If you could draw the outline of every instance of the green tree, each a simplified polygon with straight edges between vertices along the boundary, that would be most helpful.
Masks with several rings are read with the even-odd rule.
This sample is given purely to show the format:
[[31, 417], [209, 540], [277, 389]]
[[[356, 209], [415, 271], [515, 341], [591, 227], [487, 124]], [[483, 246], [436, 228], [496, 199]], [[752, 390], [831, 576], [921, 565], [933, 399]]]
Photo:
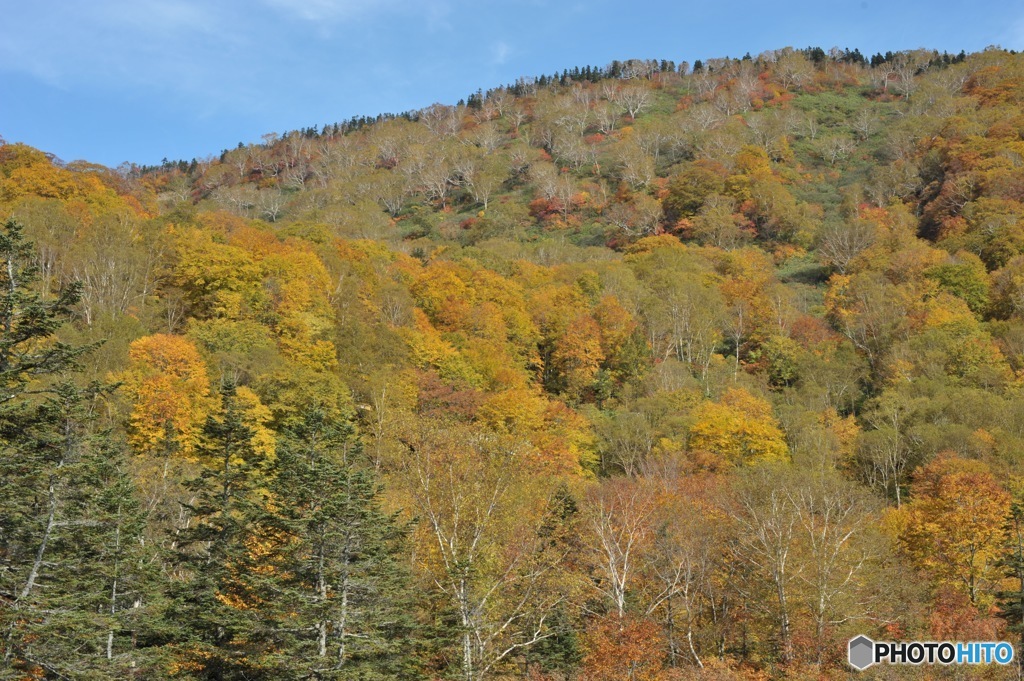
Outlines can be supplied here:
[[365, 461], [351, 424], [329, 418], [322, 410], [310, 407], [284, 435], [271, 468], [270, 503], [261, 523], [264, 544], [269, 554], [262, 584], [272, 618], [280, 678], [327, 679], [400, 679], [417, 677], [413, 655], [416, 627], [412, 594], [402, 560], [408, 529], [393, 515], [385, 513], [380, 507], [380, 488]]
[[111, 389], [95, 383], [83, 388], [64, 375], [76, 368], [75, 360], [90, 347], [74, 347], [53, 341], [54, 332], [69, 318], [78, 298], [78, 286], [69, 287], [48, 298], [32, 288], [39, 274], [32, 262], [33, 246], [24, 240], [20, 225], [8, 221], [0, 235], [0, 261], [3, 265], [3, 288], [0, 292], [0, 510], [0, 651], [3, 657], [0, 678], [46, 677], [51, 678], [119, 678], [136, 659], [125, 633], [136, 626], [127, 620], [129, 606], [140, 598], [141, 575], [130, 556], [138, 550], [141, 524], [133, 488], [124, 471], [123, 449], [111, 434], [96, 428], [96, 402]]
[[148, 584], [139, 540], [142, 524], [133, 486], [125, 471], [124, 450], [109, 432], [96, 430], [95, 406], [104, 388], [95, 384], [83, 389], [67, 381], [54, 386], [19, 432], [10, 437], [0, 452], [0, 505], [5, 509], [0, 550], [4, 569], [0, 573], [0, 591], [8, 606], [1, 612], [4, 662], [17, 677], [42, 673], [49, 678], [118, 678], [140, 659], [131, 642], [132, 634], [147, 626], [148, 609], [132, 611], [134, 603], [146, 600]]
[[[997, 591], [996, 596], [1000, 616], [1008, 622], [1008, 630], [1019, 637], [1020, 644], [1024, 645], [1024, 504], [1022, 482], [1019, 478], [1011, 481], [1011, 497], [1010, 512], [1005, 522], [1006, 542], [1004, 553], [998, 564], [1006, 576], [1011, 579], [1014, 588], [1007, 588]], [[1018, 674], [1024, 671], [1024, 660], [1018, 659]]]
[[185, 484], [193, 495], [185, 507], [190, 516], [189, 524], [180, 535], [173, 560], [177, 578], [169, 586], [168, 628], [175, 668], [192, 671], [192, 679], [254, 679], [273, 678], [267, 656], [263, 627], [259, 621], [253, 584], [262, 569], [251, 521], [259, 512], [255, 491], [265, 462], [256, 450], [255, 430], [246, 423], [244, 407], [238, 398], [236, 386], [229, 382], [221, 387], [221, 409], [207, 418], [197, 455], [202, 465], [200, 474]]
[[0, 265], [3, 269], [0, 279], [0, 394], [0, 420], [16, 429], [18, 418], [27, 418], [29, 403], [23, 400], [29, 383], [41, 377], [56, 374], [74, 368], [76, 358], [91, 348], [87, 347], [74, 348], [66, 344], [54, 341], [53, 334], [72, 317], [73, 309], [81, 297], [81, 285], [75, 284], [61, 289], [53, 297], [43, 297], [33, 286], [40, 273], [35, 263], [33, 243], [25, 241], [21, 224], [8, 220], [0, 234]]

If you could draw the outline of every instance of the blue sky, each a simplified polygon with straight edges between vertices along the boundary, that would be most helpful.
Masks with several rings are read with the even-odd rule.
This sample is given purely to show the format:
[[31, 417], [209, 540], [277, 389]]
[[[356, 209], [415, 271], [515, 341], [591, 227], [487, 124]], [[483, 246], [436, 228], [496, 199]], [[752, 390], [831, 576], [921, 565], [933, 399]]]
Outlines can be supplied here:
[[261, 135], [367, 115], [420, 108], [435, 102], [453, 103], [474, 91], [514, 81], [517, 77], [635, 57], [681, 60], [741, 55], [786, 46], [857, 47], [865, 53], [924, 47], [954, 52], [979, 50], [993, 44], [1024, 51], [1024, 0], [818, 1], [651, 2], [543, 0], [73, 0], [0, 0], [0, 137], [27, 143], [67, 160], [84, 159], [114, 167], [125, 160], [147, 165], [167, 159], [206, 157], [243, 142], [259, 142]]

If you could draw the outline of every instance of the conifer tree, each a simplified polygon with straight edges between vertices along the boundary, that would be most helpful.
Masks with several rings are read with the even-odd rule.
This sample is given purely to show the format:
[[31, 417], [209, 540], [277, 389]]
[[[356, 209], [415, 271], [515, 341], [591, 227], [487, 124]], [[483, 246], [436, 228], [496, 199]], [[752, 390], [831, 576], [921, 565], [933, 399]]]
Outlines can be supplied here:
[[368, 467], [364, 466], [361, 449], [350, 424], [333, 420], [313, 407], [284, 433], [272, 469], [268, 510], [262, 522], [266, 545], [273, 547], [265, 584], [269, 604], [272, 593], [281, 678], [340, 679], [390, 679], [415, 678], [413, 655], [415, 625], [407, 569], [401, 562], [407, 531], [395, 516], [384, 513], [379, 504], [380, 489]]
[[229, 382], [221, 386], [221, 411], [207, 418], [197, 455], [203, 465], [200, 474], [186, 484], [195, 496], [187, 506], [191, 522], [179, 541], [174, 561], [178, 578], [169, 587], [168, 633], [173, 645], [174, 667], [191, 670], [193, 679], [254, 679], [273, 678], [266, 669], [265, 653], [259, 642], [259, 628], [248, 580], [259, 558], [253, 552], [251, 521], [256, 511], [254, 490], [259, 470], [264, 464], [253, 445], [254, 430], [245, 423], [243, 408], [237, 397], [235, 384]]
[[110, 433], [96, 428], [95, 403], [112, 388], [98, 384], [82, 387], [70, 379], [78, 357], [90, 347], [73, 347], [54, 341], [54, 332], [69, 319], [80, 292], [71, 286], [50, 297], [36, 289], [37, 271], [33, 263], [33, 245], [24, 240], [20, 225], [9, 221], [0, 233], [0, 457], [0, 611], [0, 678], [119, 678], [135, 659], [126, 640], [130, 603], [134, 603], [140, 583], [130, 555], [137, 550], [141, 525], [132, 487], [124, 471], [124, 450]]
[[[545, 625], [551, 636], [538, 640], [533, 646], [524, 649], [523, 660], [527, 667], [536, 666], [546, 675], [556, 673], [568, 678], [582, 660], [583, 652], [579, 635], [567, 604], [561, 603], [554, 608]], [[542, 541], [541, 551], [548, 554], [544, 559], [559, 562], [562, 570], [584, 551], [580, 539], [582, 529], [579, 506], [568, 487], [563, 483], [555, 490], [538, 533]], [[571, 584], [565, 584], [563, 588], [571, 592]]]
[[[1019, 645], [1024, 643], [1024, 501], [1019, 480], [1013, 480], [1014, 493], [1009, 515], [1005, 522], [1006, 538], [1006, 545], [999, 565], [1013, 587], [997, 591], [997, 602], [1000, 617], [1006, 620], [1008, 631], [1017, 636]], [[1024, 674], [1024, 659], [1017, 658], [1018, 676]]]

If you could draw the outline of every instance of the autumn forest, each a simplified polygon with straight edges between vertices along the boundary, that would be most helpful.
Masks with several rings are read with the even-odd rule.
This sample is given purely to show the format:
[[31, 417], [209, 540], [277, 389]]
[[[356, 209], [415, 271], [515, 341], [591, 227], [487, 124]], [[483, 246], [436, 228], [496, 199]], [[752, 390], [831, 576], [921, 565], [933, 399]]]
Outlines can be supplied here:
[[[847, 678], [847, 640], [1021, 640], [1024, 635], [1024, 55], [996, 48], [958, 56], [921, 49], [865, 57], [858, 50], [789, 49], [688, 63], [635, 59], [530, 78], [417, 111], [314, 125], [203, 158], [113, 169], [0, 142], [0, 679], [434, 680], [639, 681]], [[961, 669], [929, 666], [875, 669], [876, 678], [965, 678]], [[1018, 678], [1017, 661], [970, 670], [977, 678]]]

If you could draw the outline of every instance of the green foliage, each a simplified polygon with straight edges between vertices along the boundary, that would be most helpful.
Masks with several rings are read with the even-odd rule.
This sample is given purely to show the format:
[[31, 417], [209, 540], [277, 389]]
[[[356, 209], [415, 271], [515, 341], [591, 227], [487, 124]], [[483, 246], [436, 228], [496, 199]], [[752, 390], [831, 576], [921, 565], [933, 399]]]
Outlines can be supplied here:
[[694, 164], [670, 178], [668, 186], [668, 196], [662, 201], [668, 223], [673, 224], [682, 218], [692, 217], [698, 213], [709, 196], [724, 193], [725, 185], [723, 173], [713, 167]]
[[76, 358], [87, 351], [87, 347], [73, 348], [63, 343], [53, 341], [52, 336], [72, 315], [72, 309], [81, 299], [81, 284], [74, 285], [61, 289], [52, 300], [33, 290], [33, 286], [40, 272], [34, 261], [34, 246], [24, 240], [22, 227], [14, 221], [8, 221], [0, 234], [0, 263], [3, 267], [2, 284], [0, 291], [0, 328], [3, 332], [0, 338], [0, 406], [3, 410], [18, 408], [10, 402], [23, 394], [28, 383], [38, 377], [56, 374], [74, 367]]
[[962, 299], [975, 314], [981, 315], [987, 310], [989, 303], [989, 284], [985, 269], [980, 260], [967, 254], [960, 255], [961, 262], [939, 265], [929, 269], [924, 274], [928, 277], [938, 282], [941, 288]]
[[384, 513], [380, 506], [380, 488], [362, 456], [351, 425], [330, 419], [322, 410], [309, 409], [285, 433], [270, 473], [273, 479], [268, 488], [270, 506], [259, 521], [265, 555], [260, 588], [263, 616], [274, 622], [271, 632], [280, 678], [359, 679], [403, 679], [416, 675], [414, 600], [403, 559], [409, 530], [396, 516]]
[[0, 597], [5, 603], [0, 615], [4, 679], [44, 674], [48, 677], [117, 678], [139, 660], [129, 649], [128, 632], [146, 628], [146, 611], [131, 612], [131, 604], [146, 587], [144, 550], [138, 544], [143, 524], [132, 480], [128, 477], [123, 444], [109, 432], [99, 428], [97, 410], [110, 388], [96, 383], [81, 387], [66, 375], [89, 347], [72, 347], [55, 341], [52, 334], [67, 320], [80, 292], [78, 286], [63, 290], [53, 300], [31, 290], [38, 271], [31, 263], [32, 246], [23, 240], [20, 226], [8, 221], [0, 240], [5, 277], [0, 303], [0, 478]]
[[232, 678], [274, 678], [268, 650], [262, 637], [257, 612], [252, 610], [254, 597], [252, 581], [259, 573], [258, 558], [254, 554], [252, 518], [257, 509], [256, 491], [266, 465], [253, 446], [254, 431], [246, 424], [234, 384], [227, 383], [221, 387], [221, 411], [207, 418], [197, 455], [201, 463], [200, 474], [185, 484], [193, 496], [186, 507], [191, 519], [177, 542], [174, 563], [178, 577], [168, 584], [170, 602], [167, 613], [181, 665], [188, 670], [190, 678], [207, 679]]

